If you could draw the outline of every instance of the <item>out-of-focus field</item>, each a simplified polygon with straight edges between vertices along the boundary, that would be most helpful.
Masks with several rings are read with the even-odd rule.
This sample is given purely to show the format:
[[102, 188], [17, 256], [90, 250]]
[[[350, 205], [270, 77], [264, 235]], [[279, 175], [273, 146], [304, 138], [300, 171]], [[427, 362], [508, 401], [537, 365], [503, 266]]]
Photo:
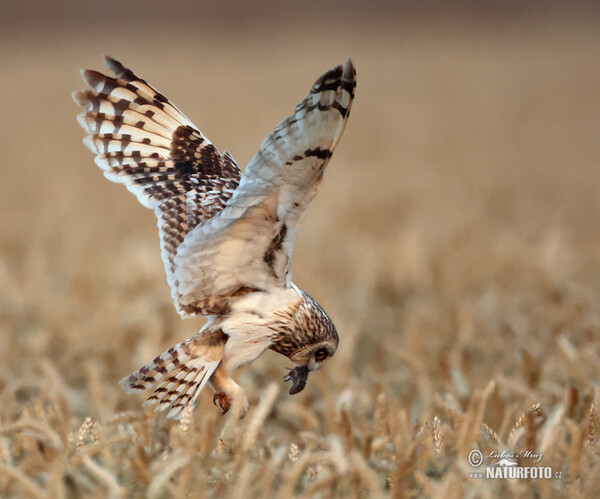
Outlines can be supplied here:
[[[520, 496], [591, 497], [600, 495], [600, 467], [597, 413], [600, 369], [600, 32], [595, 24], [558, 22], [454, 26], [386, 25], [313, 29], [307, 37], [300, 27], [266, 36], [207, 31], [137, 31], [115, 30], [109, 37], [73, 32], [51, 41], [45, 36], [6, 34], [0, 47], [1, 87], [0, 276], [0, 497], [243, 497]], [[251, 409], [244, 421], [218, 414], [208, 389], [182, 425], [141, 408], [142, 396], [125, 396], [117, 381], [170, 346], [195, 333], [203, 321], [181, 321], [173, 309], [160, 258], [154, 216], [121, 187], [105, 181], [82, 142], [69, 92], [82, 86], [76, 71], [82, 66], [100, 69], [103, 51], [121, 60], [171, 98], [221, 150], [229, 149], [240, 164], [246, 164], [266, 134], [303, 97], [318, 74], [351, 55], [359, 72], [356, 99], [348, 127], [300, 234], [294, 262], [294, 279], [327, 309], [340, 330], [341, 348], [326, 368], [312, 375], [304, 393], [291, 397], [281, 379], [289, 362], [269, 351], [236, 377], [249, 396]], [[474, 479], [466, 455], [480, 448], [488, 465], [490, 451], [536, 452], [544, 455], [539, 464], [563, 475], [549, 480]], [[534, 465], [532, 459], [519, 458], [520, 465]]]

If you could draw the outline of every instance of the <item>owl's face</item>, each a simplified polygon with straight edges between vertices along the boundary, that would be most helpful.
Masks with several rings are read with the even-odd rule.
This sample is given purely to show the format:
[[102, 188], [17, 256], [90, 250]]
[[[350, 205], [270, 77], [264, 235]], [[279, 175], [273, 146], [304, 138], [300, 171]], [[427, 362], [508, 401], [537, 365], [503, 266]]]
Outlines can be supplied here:
[[300, 350], [290, 358], [296, 365], [284, 378], [285, 381], [293, 381], [288, 392], [293, 395], [303, 390], [306, 384], [309, 372], [322, 368], [328, 362], [329, 358], [333, 356], [337, 348], [337, 342], [326, 340], [307, 347]]
[[337, 331], [332, 321], [320, 305], [305, 292], [301, 291], [302, 300], [283, 316], [287, 320], [278, 322], [275, 328], [278, 332], [273, 338], [273, 344], [271, 348], [291, 360], [297, 366], [284, 377], [284, 381], [293, 381], [288, 393], [293, 394], [298, 393], [304, 389], [309, 373], [324, 366], [337, 350], [339, 339]]

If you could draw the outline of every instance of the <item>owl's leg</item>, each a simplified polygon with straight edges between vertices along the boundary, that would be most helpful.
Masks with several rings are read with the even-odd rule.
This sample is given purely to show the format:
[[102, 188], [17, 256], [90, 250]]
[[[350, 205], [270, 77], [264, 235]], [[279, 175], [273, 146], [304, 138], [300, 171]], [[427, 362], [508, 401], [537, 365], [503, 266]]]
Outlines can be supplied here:
[[235, 400], [241, 404], [240, 418], [244, 417], [248, 411], [249, 407], [247, 398], [243, 390], [226, 372], [222, 364], [220, 364], [210, 378], [209, 382], [215, 393], [213, 397], [213, 401], [216, 405], [217, 401], [224, 414], [230, 409]]

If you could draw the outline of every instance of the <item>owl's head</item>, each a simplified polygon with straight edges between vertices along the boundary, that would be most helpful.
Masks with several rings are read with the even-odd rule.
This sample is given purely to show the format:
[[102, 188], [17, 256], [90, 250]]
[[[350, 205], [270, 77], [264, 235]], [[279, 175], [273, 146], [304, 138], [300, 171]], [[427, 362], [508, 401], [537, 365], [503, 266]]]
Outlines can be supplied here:
[[309, 373], [324, 366], [335, 353], [339, 343], [339, 337], [334, 324], [320, 305], [305, 292], [301, 292], [303, 298], [275, 339], [272, 349], [288, 357], [297, 366], [284, 377], [284, 381], [293, 381], [288, 392], [295, 395], [304, 389]]

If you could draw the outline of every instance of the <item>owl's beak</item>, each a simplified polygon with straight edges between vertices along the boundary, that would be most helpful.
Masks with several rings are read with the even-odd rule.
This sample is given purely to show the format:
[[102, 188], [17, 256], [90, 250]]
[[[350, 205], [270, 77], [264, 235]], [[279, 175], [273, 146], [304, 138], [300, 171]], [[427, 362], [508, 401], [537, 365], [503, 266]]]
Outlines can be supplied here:
[[298, 366], [293, 369], [284, 377], [284, 381], [293, 381], [289, 389], [289, 394], [292, 395], [296, 394], [302, 391], [306, 384], [309, 372], [308, 367], [306, 366]]

